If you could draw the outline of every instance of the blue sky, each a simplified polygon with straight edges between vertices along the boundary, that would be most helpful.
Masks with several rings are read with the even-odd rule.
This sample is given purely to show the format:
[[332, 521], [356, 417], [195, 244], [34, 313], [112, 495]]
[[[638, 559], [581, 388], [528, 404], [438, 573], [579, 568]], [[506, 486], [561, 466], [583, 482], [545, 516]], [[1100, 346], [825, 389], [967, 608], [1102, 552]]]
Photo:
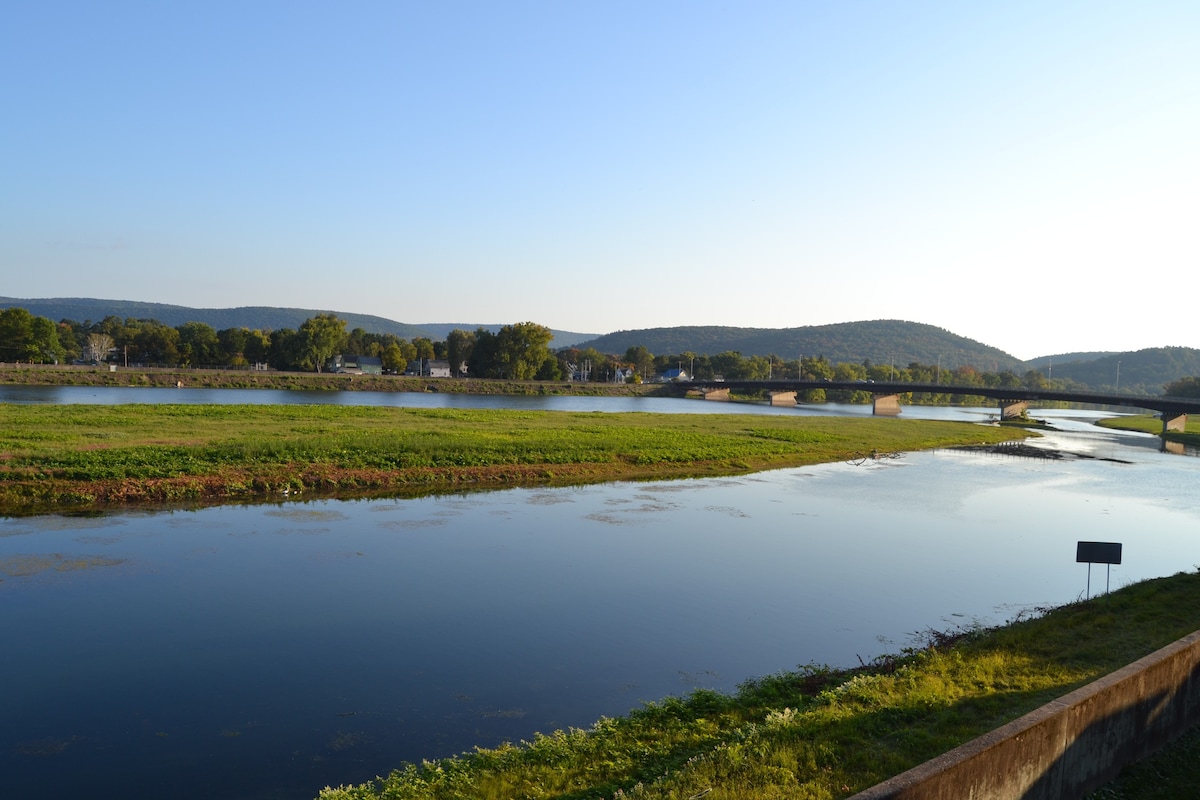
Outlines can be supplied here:
[[1200, 344], [1193, 306], [1200, 288], [1200, 4], [1193, 2], [436, 2], [69, 2], [9, 0], [0, 17], [0, 296], [101, 297], [212, 307], [272, 304], [376, 314], [405, 322], [536, 323], [582, 333], [677, 325], [785, 327], [892, 317], [933, 324], [1023, 357], [1071, 351]]

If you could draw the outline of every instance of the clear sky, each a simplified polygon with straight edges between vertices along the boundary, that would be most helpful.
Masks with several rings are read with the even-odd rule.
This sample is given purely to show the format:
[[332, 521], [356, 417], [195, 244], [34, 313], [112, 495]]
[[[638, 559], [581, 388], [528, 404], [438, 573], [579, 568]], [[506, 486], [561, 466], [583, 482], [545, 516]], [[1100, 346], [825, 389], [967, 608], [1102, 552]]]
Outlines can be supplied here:
[[584, 0], [474, 2], [7, 0], [0, 15], [0, 296], [101, 297], [208, 307], [272, 305], [375, 314], [404, 322], [537, 323], [582, 333], [681, 325], [785, 327], [892, 317], [933, 324], [1026, 358], [1069, 351], [1200, 344], [1200, 4], [1192, 0], [943, 2]]

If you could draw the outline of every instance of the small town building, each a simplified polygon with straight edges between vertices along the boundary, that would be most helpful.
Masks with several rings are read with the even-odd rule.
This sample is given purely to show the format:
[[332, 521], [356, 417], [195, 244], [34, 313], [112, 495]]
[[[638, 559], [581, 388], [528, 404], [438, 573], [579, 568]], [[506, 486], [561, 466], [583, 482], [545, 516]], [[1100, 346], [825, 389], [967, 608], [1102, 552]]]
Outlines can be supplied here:
[[362, 356], [351, 354], [340, 354], [331, 358], [327, 365], [328, 371], [341, 374], [351, 374], [382, 375], [383, 371], [382, 358], [370, 356]]
[[405, 375], [428, 377], [451, 377], [451, 371], [449, 362], [445, 360], [425, 359], [422, 359], [409, 362]]
[[686, 371], [680, 368], [673, 368], [664, 371], [661, 375], [659, 379], [664, 382], [675, 381], [686, 381], [690, 379]]

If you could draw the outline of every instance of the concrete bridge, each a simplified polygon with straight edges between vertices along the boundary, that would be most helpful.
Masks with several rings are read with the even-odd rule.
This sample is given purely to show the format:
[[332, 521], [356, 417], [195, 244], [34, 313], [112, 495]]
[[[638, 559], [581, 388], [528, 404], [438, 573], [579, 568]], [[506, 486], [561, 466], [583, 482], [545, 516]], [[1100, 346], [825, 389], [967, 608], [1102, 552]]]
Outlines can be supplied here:
[[864, 391], [872, 394], [874, 413], [894, 415], [901, 412], [899, 395], [909, 393], [922, 393], [979, 396], [999, 401], [1000, 415], [1003, 420], [1022, 416], [1031, 401], [1059, 401], [1088, 404], [1129, 407], [1157, 411], [1163, 423], [1163, 433], [1184, 430], [1188, 413], [1200, 413], [1200, 398], [1185, 398], [1162, 396], [1135, 396], [1110, 393], [1032, 389], [1021, 387], [990, 387], [890, 382], [822, 380], [816, 381], [782, 380], [756, 381], [717, 381], [693, 380], [674, 384], [684, 390], [694, 389], [703, 392], [706, 399], [729, 399], [730, 390], [765, 392], [770, 398], [773, 405], [794, 404], [797, 393], [818, 389]]

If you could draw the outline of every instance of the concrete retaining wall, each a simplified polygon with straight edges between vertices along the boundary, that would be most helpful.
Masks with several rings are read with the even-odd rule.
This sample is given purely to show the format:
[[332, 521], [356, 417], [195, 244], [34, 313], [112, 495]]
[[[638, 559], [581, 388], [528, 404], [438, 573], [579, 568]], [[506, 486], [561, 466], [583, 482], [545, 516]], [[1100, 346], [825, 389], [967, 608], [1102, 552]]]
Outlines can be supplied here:
[[1144, 758], [1200, 720], [1200, 630], [1120, 670], [1044, 706], [988, 734], [872, 788], [854, 795], [850, 800], [1051, 800], [1077, 798], [1115, 778], [1125, 764]]

